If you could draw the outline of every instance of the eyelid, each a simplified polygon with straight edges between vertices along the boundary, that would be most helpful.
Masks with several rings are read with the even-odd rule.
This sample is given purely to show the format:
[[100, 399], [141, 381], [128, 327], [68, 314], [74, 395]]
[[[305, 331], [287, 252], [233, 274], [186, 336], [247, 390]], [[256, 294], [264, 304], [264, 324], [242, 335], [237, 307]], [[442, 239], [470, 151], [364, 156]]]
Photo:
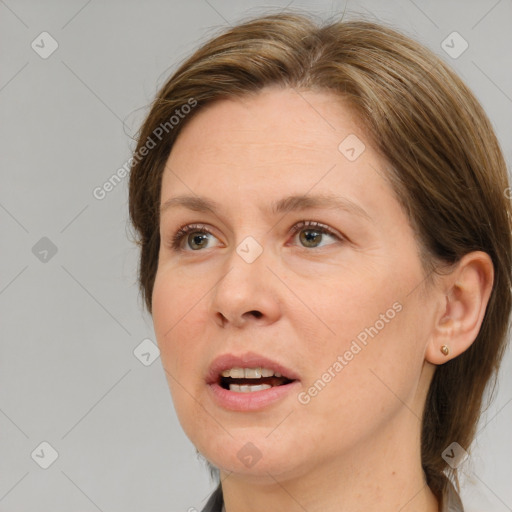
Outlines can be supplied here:
[[[198, 232], [207, 233], [217, 238], [212, 229], [210, 229], [208, 225], [200, 223], [193, 223], [180, 226], [172, 237], [171, 241], [171, 245], [174, 250], [184, 252], [201, 252], [180, 248], [187, 235], [194, 232]], [[287, 235], [294, 236], [303, 229], [317, 229], [322, 233], [327, 234], [336, 238], [340, 241], [347, 241], [349, 239], [336, 230], [327, 225], [317, 221], [305, 220], [297, 221], [289, 230]], [[316, 248], [300, 247], [303, 249], [310, 251], [316, 249], [320, 249], [321, 247]]]
[[181, 246], [186, 237], [189, 233], [196, 232], [204, 232], [216, 236], [213, 232], [206, 224], [196, 223], [186, 224], [179, 227], [175, 233], [171, 238], [171, 245], [173, 249], [178, 251], [185, 252], [195, 252], [182, 249]]
[[325, 224], [316, 221], [306, 220], [301, 220], [293, 225], [290, 229], [289, 233], [294, 235], [301, 230], [307, 228], [316, 228], [325, 233], [335, 237], [341, 241], [349, 239], [336, 230]]

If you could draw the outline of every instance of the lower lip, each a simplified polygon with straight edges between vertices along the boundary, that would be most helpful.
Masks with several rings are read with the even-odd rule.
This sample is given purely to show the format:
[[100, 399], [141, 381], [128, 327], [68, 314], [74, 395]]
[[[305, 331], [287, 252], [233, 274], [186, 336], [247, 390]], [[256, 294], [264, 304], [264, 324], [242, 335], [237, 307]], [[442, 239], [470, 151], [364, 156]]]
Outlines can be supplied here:
[[223, 408], [235, 411], [254, 411], [259, 410], [282, 399], [295, 391], [296, 395], [300, 386], [300, 381], [295, 381], [279, 386], [275, 386], [267, 389], [253, 392], [236, 392], [224, 389], [217, 383], [208, 384], [209, 389], [214, 401]]

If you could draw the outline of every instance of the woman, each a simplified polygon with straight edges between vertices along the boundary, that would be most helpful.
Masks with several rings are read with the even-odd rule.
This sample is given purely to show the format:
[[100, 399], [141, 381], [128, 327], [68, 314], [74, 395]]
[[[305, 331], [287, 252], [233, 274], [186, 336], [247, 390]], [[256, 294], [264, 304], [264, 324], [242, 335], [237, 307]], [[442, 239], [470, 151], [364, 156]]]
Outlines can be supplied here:
[[221, 480], [204, 511], [302, 510], [315, 511], [434, 511], [463, 510], [457, 491], [457, 471], [473, 439], [485, 388], [498, 367], [503, 352], [510, 311], [511, 228], [506, 165], [489, 121], [472, 93], [444, 63], [421, 45], [386, 27], [362, 21], [342, 21], [319, 27], [308, 16], [281, 14], [250, 20], [207, 42], [179, 68], [160, 91], [141, 130], [130, 180], [130, 214], [141, 248], [139, 281], [154, 327], [176, 412], [184, 431]]

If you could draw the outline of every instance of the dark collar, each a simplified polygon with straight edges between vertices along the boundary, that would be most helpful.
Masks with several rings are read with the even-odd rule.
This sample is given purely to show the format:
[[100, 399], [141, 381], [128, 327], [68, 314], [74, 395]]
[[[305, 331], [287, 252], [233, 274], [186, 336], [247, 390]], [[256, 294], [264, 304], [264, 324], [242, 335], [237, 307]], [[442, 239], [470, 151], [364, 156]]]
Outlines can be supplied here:
[[215, 490], [204, 507], [201, 512], [222, 512], [223, 504], [223, 497], [222, 490], [220, 482], [218, 486]]

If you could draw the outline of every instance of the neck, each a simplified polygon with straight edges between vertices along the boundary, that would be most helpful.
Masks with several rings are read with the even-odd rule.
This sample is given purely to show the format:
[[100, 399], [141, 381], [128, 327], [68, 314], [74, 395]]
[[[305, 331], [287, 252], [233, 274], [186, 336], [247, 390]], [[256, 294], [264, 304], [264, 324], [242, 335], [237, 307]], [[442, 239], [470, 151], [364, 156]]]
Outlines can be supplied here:
[[280, 473], [269, 468], [257, 475], [238, 474], [220, 471], [226, 512], [257, 512], [282, 509], [291, 512], [354, 512], [358, 511], [401, 512], [438, 512], [438, 503], [425, 481], [421, 464], [418, 419], [413, 417], [403, 423], [405, 428], [389, 430], [362, 442], [343, 454], [337, 453], [313, 466], [301, 469], [292, 475]]

